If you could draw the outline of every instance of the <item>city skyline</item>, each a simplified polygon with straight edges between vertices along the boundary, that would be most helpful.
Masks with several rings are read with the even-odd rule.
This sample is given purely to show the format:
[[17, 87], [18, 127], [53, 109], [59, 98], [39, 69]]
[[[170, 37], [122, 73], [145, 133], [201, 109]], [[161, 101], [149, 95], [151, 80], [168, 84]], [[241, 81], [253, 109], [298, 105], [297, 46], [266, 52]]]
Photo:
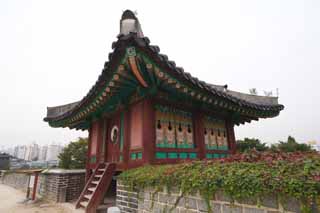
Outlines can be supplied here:
[[1, 148], [0, 152], [9, 154], [10, 155], [19, 159], [25, 160], [28, 161], [56, 161], [58, 160], [58, 156], [62, 151], [65, 146], [66, 145], [57, 144], [53, 144], [53, 143], [45, 145], [40, 145], [34, 142], [31, 142], [33, 143], [22, 145], [17, 145], [9, 148], [5, 148], [5, 149]]

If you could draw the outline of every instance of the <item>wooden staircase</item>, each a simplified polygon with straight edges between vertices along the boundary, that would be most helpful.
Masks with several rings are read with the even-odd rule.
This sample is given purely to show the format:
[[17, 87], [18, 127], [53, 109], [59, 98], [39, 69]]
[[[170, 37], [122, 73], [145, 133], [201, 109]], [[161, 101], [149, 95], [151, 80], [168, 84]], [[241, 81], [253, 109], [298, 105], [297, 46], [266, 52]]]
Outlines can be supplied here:
[[76, 203], [76, 208], [84, 208], [86, 213], [95, 213], [99, 205], [104, 198], [104, 196], [109, 187], [110, 183], [111, 183], [112, 177], [116, 168], [116, 164], [114, 163], [102, 163], [98, 164], [93, 173], [86, 184], [79, 198]]

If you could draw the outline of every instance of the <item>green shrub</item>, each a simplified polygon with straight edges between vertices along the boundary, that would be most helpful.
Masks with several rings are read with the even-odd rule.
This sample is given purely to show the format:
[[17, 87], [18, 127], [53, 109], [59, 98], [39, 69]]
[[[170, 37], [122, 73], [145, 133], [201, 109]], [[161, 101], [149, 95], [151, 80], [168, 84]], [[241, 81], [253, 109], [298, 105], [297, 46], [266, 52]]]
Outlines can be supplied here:
[[320, 155], [313, 153], [285, 153], [281, 154], [275, 153], [262, 153], [255, 152], [241, 155], [239, 154], [225, 159], [210, 161], [199, 161], [174, 165], [152, 166], [148, 166], [130, 170], [123, 172], [119, 177], [124, 183], [132, 187], [140, 189], [147, 187], [152, 187], [156, 189], [160, 189], [167, 188], [170, 193], [171, 187], [177, 187], [181, 189], [183, 196], [195, 191], [199, 191], [203, 198], [208, 201], [217, 191], [223, 190], [229, 198], [241, 200], [254, 197], [259, 198], [276, 194], [282, 197], [294, 197], [303, 203], [302, 208], [305, 212], [310, 210], [310, 205], [314, 200], [318, 200], [320, 196]]

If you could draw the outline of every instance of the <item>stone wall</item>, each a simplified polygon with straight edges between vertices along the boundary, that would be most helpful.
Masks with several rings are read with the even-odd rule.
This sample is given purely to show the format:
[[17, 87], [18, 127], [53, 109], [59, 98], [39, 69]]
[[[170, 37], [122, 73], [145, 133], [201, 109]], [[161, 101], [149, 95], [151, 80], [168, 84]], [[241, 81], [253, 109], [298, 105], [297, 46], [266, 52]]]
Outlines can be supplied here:
[[71, 170], [55, 169], [50, 170], [42, 171], [38, 184], [38, 193], [43, 197], [48, 200], [55, 202], [68, 202], [76, 200], [80, 195], [85, 184], [85, 170]]
[[28, 186], [29, 180], [30, 175], [26, 173], [18, 173], [8, 172], [4, 172], [2, 178], [1, 182], [4, 184], [11, 186], [20, 190], [26, 191]]
[[[148, 213], [151, 212], [170, 212], [170, 210], [174, 205], [179, 195], [179, 190], [174, 190], [169, 194], [165, 191], [159, 192], [155, 194], [152, 189], [146, 189], [138, 193], [131, 190], [121, 182], [118, 181], [117, 186], [117, 194], [116, 203], [123, 213], [130, 212]], [[210, 202], [212, 209], [210, 212], [217, 213], [278, 213], [282, 212], [291, 213], [296, 213], [300, 212], [300, 206], [298, 201], [293, 199], [288, 199], [282, 204], [279, 202], [276, 196], [263, 199], [258, 207], [257, 199], [253, 199], [244, 201], [235, 201], [233, 204], [230, 199], [221, 192], [218, 192]], [[209, 212], [205, 201], [198, 193], [193, 195], [182, 197], [179, 201], [175, 208], [173, 208], [171, 212], [176, 213], [186, 213]], [[314, 208], [311, 212], [315, 213], [319, 211]]]
[[[48, 200], [55, 202], [68, 202], [76, 200], [80, 195], [85, 184], [85, 170], [73, 170], [53, 169], [45, 170], [40, 173], [37, 186], [37, 197], [42, 197]], [[19, 172], [5, 172], [2, 178], [2, 183], [24, 191], [26, 191], [28, 186], [30, 174], [31, 173], [18, 171]]]

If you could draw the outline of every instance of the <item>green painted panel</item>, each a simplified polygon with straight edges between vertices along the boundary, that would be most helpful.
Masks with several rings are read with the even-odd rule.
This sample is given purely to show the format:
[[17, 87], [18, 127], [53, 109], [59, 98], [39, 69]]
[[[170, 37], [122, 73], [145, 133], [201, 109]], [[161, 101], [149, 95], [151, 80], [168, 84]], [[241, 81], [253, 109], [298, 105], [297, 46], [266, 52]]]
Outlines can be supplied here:
[[142, 159], [142, 153], [140, 152], [138, 153], [137, 154], [137, 159]]
[[182, 159], [187, 159], [188, 157], [188, 153], [179, 153], [179, 158]]
[[120, 151], [124, 150], [123, 149], [124, 139], [124, 112], [121, 112], [120, 119]]
[[177, 148], [194, 148], [194, 144], [190, 145], [191, 144], [183, 143], [185, 144], [181, 144], [177, 145]]
[[221, 150], [228, 150], [228, 146], [219, 146], [218, 149]]
[[220, 158], [220, 155], [215, 153], [214, 155], [213, 153], [213, 158]]
[[170, 159], [174, 159], [178, 158], [178, 154], [176, 153], [168, 153], [168, 158]]
[[189, 155], [190, 159], [194, 159], [197, 158], [197, 153], [189, 153]]
[[156, 159], [166, 159], [167, 158], [167, 154], [164, 152], [156, 152]]
[[206, 149], [211, 150], [216, 150], [219, 148], [215, 145], [211, 146], [207, 145], [206, 144]]
[[213, 154], [209, 153], [207, 153], [206, 156], [207, 159], [209, 159], [213, 158]]
[[134, 160], [137, 158], [137, 154], [135, 153], [131, 153], [131, 159]]
[[173, 144], [168, 144], [167, 138], [165, 137], [163, 141], [163, 143], [160, 143], [156, 144], [156, 147], [161, 148], [176, 148], [176, 144], [175, 143]]
[[120, 163], [121, 162], [123, 161], [123, 157], [122, 154], [120, 154], [119, 159]]
[[90, 163], [96, 163], [96, 156], [91, 156], [90, 159]]

